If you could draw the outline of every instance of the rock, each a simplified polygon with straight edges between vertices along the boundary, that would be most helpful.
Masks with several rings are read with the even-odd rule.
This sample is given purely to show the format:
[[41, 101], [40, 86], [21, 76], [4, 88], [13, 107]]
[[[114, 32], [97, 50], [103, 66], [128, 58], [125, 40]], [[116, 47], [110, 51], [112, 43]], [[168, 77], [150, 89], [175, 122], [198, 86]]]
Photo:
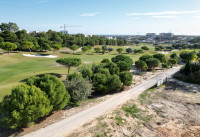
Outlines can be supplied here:
[[123, 128], [122, 131], [124, 136], [129, 136], [127, 137], [131, 136], [131, 132], [129, 131], [125, 128]]

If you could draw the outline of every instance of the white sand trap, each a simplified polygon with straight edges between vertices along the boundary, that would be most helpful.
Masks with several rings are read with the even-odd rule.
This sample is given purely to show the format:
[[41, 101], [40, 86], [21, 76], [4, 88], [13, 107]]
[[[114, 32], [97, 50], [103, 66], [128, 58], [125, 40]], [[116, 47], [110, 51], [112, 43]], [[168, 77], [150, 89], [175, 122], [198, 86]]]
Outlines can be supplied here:
[[29, 54], [23, 54], [23, 56], [30, 57], [38, 57], [51, 58], [57, 58], [57, 56], [51, 55], [43, 55], [37, 54], [33, 55]]

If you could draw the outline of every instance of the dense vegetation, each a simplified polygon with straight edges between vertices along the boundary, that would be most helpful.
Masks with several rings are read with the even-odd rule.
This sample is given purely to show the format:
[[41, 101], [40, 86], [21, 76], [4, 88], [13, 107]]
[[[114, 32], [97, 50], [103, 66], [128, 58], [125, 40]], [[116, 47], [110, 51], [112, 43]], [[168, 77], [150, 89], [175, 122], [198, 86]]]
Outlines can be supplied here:
[[[115, 45], [122, 46], [128, 43], [125, 39], [116, 39], [118, 40], [112, 39], [107, 39], [103, 36], [86, 36], [82, 34], [72, 35], [67, 34], [63, 34], [63, 33], [50, 30], [47, 32], [31, 33], [27, 33], [27, 31], [25, 30], [19, 30], [19, 27], [14, 23], [2, 23], [0, 26], [0, 31], [1, 29], [0, 36], [0, 46], [1, 48], [9, 51], [12, 50], [25, 50], [32, 51], [30, 50], [36, 51], [40, 51], [57, 50], [61, 47], [58, 46], [64, 47], [68, 47], [72, 50], [75, 51], [77, 48], [86, 46], [91, 45], [89, 46], [100, 45], [110, 45], [117, 46]], [[10, 42], [8, 43], [5, 42]]]

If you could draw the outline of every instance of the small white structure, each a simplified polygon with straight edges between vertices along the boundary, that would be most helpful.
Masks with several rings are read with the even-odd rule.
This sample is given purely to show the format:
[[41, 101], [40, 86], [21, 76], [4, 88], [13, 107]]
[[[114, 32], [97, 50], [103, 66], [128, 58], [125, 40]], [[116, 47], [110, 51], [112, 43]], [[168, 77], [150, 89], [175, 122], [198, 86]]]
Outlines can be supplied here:
[[57, 58], [57, 56], [51, 55], [43, 55], [37, 54], [33, 55], [29, 54], [23, 54], [23, 56], [30, 57], [38, 57], [51, 58]]

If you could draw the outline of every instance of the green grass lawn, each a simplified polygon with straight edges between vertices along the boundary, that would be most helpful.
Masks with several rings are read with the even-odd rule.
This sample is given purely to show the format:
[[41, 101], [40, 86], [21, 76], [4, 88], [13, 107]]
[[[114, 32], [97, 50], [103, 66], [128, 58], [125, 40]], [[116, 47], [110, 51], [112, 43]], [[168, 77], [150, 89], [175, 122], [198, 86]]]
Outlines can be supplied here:
[[[61, 66], [56, 63], [56, 59], [46, 58], [42, 58], [26, 57], [22, 55], [25, 52], [17, 52], [11, 53], [9, 56], [7, 53], [3, 53], [3, 51], [0, 51], [0, 61], [1, 59], [0, 68], [0, 102], [4, 96], [10, 93], [11, 89], [15, 86], [21, 83], [22, 83], [23, 80], [35, 75], [43, 74], [48, 73], [54, 73], [64, 75], [67, 73], [67, 69], [65, 67]], [[123, 48], [124, 50], [123, 54], [130, 56], [135, 62], [142, 54], [126, 54], [125, 49], [128, 47], [109, 46], [107, 47], [113, 47], [114, 51], [110, 53], [105, 53], [103, 56], [101, 53], [95, 54], [93, 48], [90, 52], [83, 55], [80, 51], [80, 53], [71, 54], [73, 53], [62, 52], [58, 52], [55, 54], [59, 57], [57, 58], [68, 57], [76, 57], [81, 58], [81, 59], [83, 63], [84, 64], [88, 65], [88, 63], [97, 63], [101, 61], [102, 59], [106, 58], [110, 59], [115, 56], [117, 55], [116, 49], [119, 48]], [[150, 49], [150, 51], [148, 51], [144, 54], [151, 54], [155, 53], [154, 48], [153, 46], [147, 45]], [[141, 43], [139, 46], [128, 46], [134, 49], [138, 49], [142, 47]], [[52, 54], [52, 52], [48, 52], [44, 54]], [[72, 69], [72, 71], [70, 72], [72, 72], [76, 69]], [[31, 54], [35, 54], [37, 53], [33, 53]]]

